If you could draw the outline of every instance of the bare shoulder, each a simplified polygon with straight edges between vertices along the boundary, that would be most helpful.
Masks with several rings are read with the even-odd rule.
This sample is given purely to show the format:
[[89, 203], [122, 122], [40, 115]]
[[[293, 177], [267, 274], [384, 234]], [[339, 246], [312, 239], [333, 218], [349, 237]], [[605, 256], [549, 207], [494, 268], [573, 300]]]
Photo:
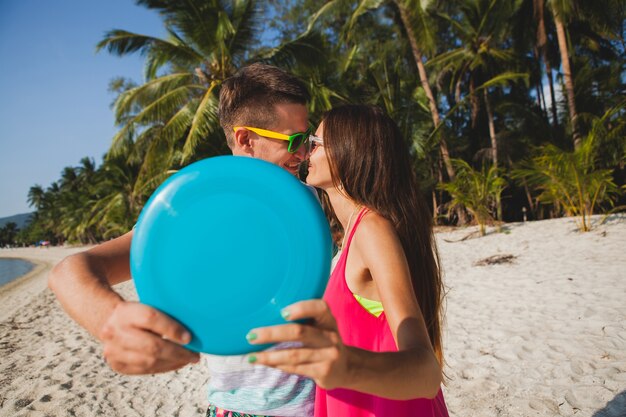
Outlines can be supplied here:
[[378, 213], [370, 210], [362, 219], [356, 232], [359, 236], [369, 238], [380, 237], [389, 234], [396, 236], [396, 232], [392, 222]]
[[359, 252], [363, 254], [367, 257], [367, 253], [380, 253], [381, 249], [390, 250], [397, 249], [400, 244], [398, 236], [394, 226], [392, 222], [378, 213], [371, 211], [362, 218], [357, 230], [355, 232], [355, 243], [358, 248]]

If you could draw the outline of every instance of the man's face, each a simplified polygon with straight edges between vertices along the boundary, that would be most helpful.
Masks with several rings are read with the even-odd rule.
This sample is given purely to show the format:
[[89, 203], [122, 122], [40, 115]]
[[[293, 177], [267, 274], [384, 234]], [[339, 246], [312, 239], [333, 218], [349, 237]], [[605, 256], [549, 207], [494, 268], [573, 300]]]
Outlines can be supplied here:
[[[270, 162], [283, 168], [294, 175], [297, 175], [300, 164], [308, 158], [307, 147], [303, 145], [294, 153], [288, 153], [288, 141], [262, 137], [249, 131], [253, 139], [250, 144], [254, 147], [251, 156]], [[276, 123], [271, 126], [264, 126], [265, 129], [289, 135], [300, 132], [305, 132], [308, 127], [308, 113], [305, 105], [297, 104], [276, 104], [274, 108], [276, 115]]]

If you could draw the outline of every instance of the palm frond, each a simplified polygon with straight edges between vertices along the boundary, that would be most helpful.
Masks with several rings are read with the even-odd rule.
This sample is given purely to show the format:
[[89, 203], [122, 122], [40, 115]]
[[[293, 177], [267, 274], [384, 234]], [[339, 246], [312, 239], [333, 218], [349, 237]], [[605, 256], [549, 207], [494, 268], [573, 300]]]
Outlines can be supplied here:
[[110, 53], [115, 55], [122, 56], [138, 52], [142, 55], [147, 54], [150, 50], [159, 48], [166, 49], [174, 49], [176, 46], [162, 39], [153, 36], [143, 35], [119, 29], [117, 29], [106, 32], [104, 37], [96, 46], [96, 53], [105, 48]]
[[405, 29], [413, 33], [421, 52], [426, 55], [430, 55], [435, 50], [437, 42], [437, 35], [435, 31], [436, 28], [427, 10], [422, 6], [422, 2], [419, 0], [395, 0], [395, 3], [404, 8], [408, 17], [408, 27]]
[[318, 11], [313, 14], [309, 20], [307, 28], [304, 33], [308, 33], [314, 30], [314, 28], [318, 21], [331, 16], [336, 16], [338, 11], [347, 4], [349, 0], [330, 0], [325, 3]]
[[171, 143], [185, 135], [191, 125], [199, 103], [197, 99], [188, 102], [182, 107], [170, 118], [162, 129], [162, 136], [166, 141]]
[[475, 94], [482, 91], [483, 89], [487, 89], [496, 86], [500, 87], [505, 86], [517, 81], [521, 80], [528, 84], [529, 77], [529, 73], [524, 73], [504, 72], [493, 77], [475, 89]]
[[198, 86], [188, 86], [193, 80], [193, 75], [189, 73], [174, 73], [150, 80], [139, 86], [125, 91], [118, 96], [114, 104], [116, 121], [119, 123], [124, 121], [126, 116], [135, 114], [142, 107], [150, 104], [161, 95], [166, 94], [183, 86], [187, 86], [191, 89], [199, 89]]
[[169, 65], [177, 69], [184, 67], [188, 69], [202, 62], [204, 57], [186, 43], [172, 30], [168, 29], [169, 36], [168, 40], [149, 48], [146, 54], [146, 59], [144, 72], [147, 81], [153, 79], [157, 76], [157, 71], [165, 65]]
[[324, 58], [323, 49], [323, 40], [320, 34], [315, 31], [311, 31], [300, 36], [291, 41], [282, 44], [267, 51], [260, 57], [262, 61], [281, 67], [288, 68], [293, 68], [297, 65], [306, 66], [316, 66], [319, 61]]
[[358, 19], [364, 14], [373, 10], [379, 9], [384, 2], [384, 0], [360, 0], [356, 8], [350, 17], [347, 23], [347, 31], [351, 33]]
[[[262, 11], [257, 2], [248, 0], [235, 0], [233, 3], [232, 15], [231, 19], [233, 28], [233, 34], [229, 37], [228, 44], [229, 54], [238, 61], [238, 57], [245, 55], [251, 44], [255, 41], [261, 25], [261, 13]], [[240, 66], [241, 62], [235, 62], [236, 66]]]
[[[219, 129], [219, 122], [217, 114], [218, 102], [217, 98], [214, 93], [214, 88], [218, 85], [215, 83], [207, 90], [199, 104], [193, 117], [188, 135], [187, 135], [183, 149], [183, 161], [189, 159], [193, 154], [200, 141]], [[219, 149], [215, 149], [216, 153], [219, 153]]]

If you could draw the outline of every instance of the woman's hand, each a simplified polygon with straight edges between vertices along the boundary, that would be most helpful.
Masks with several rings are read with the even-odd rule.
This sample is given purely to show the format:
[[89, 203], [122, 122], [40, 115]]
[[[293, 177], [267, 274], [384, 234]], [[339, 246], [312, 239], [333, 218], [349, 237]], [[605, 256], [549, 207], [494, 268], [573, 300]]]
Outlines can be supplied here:
[[302, 342], [302, 347], [260, 352], [247, 356], [250, 363], [260, 364], [280, 369], [286, 372], [307, 376], [315, 381], [318, 386], [325, 389], [330, 389], [349, 386], [351, 375], [350, 359], [352, 348], [345, 346], [338, 332], [336, 321], [326, 303], [322, 300], [309, 300], [296, 303], [287, 307], [283, 311], [283, 316], [288, 320], [312, 319], [313, 323], [309, 324], [294, 323], [254, 329], [250, 331], [247, 337], [250, 343], [255, 344], [290, 342]]

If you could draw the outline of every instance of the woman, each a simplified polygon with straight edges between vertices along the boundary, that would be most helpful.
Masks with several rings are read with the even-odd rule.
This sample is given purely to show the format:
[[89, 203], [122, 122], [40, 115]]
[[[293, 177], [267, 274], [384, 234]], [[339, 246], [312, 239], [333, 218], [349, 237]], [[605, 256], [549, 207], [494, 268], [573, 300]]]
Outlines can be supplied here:
[[317, 384], [315, 415], [320, 417], [421, 416], [448, 416], [440, 386], [442, 381], [441, 308], [443, 293], [432, 229], [431, 218], [420, 194], [407, 149], [396, 124], [378, 108], [367, 106], [344, 106], [327, 113], [312, 139], [315, 146], [311, 154], [307, 183], [325, 190], [345, 232], [340, 257], [333, 271], [323, 300], [302, 301], [286, 308], [283, 315], [289, 320], [312, 318], [314, 323], [308, 325], [295, 323], [251, 330], [248, 338], [254, 343], [302, 341], [302, 348], [261, 352], [249, 356], [250, 362], [273, 367], [312, 378]]

